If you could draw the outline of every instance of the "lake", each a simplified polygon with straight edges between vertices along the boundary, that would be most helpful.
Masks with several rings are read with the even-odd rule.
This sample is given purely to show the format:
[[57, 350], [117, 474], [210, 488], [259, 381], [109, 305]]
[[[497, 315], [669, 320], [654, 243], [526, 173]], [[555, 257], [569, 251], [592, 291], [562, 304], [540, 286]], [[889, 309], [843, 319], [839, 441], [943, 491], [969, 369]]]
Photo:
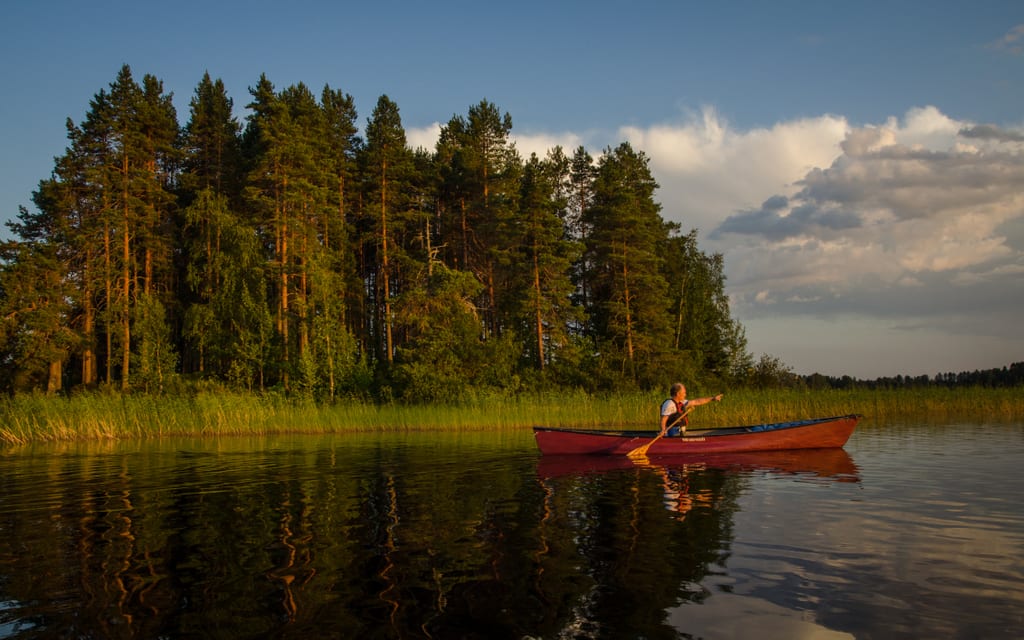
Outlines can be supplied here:
[[1024, 424], [901, 425], [880, 427], [866, 421], [843, 449], [635, 463], [627, 459], [541, 458], [528, 432], [277, 437], [79, 443], [0, 448], [0, 638], [262, 638], [779, 638], [1018, 638], [1024, 621]]

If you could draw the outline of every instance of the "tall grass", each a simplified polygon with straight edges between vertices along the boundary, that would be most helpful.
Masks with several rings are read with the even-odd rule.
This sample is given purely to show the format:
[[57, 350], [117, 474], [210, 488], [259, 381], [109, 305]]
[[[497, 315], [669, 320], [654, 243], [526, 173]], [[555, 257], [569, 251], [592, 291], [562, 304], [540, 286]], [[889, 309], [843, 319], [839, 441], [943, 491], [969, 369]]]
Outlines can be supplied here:
[[741, 391], [727, 395], [724, 402], [700, 407], [698, 421], [709, 426], [725, 426], [731, 424], [755, 424], [821, 416], [829, 416], [856, 413], [864, 416], [865, 422], [883, 426], [898, 423], [913, 422], [936, 423], [965, 422], [1003, 422], [1024, 420], [1024, 388], [950, 388], [931, 387], [918, 389], [848, 390], [827, 390], [823, 391], [787, 390]]
[[[523, 396], [484, 395], [450, 405], [376, 404], [357, 401], [343, 401], [326, 405], [269, 394], [263, 395], [222, 392], [202, 392], [195, 395], [168, 397], [95, 393], [61, 397], [22, 395], [0, 399], [0, 444], [91, 439], [131, 439], [176, 436], [215, 436], [424, 430], [439, 431], [516, 430], [538, 425], [584, 428], [614, 427], [655, 428], [661, 395], [648, 393], [593, 395], [580, 392], [547, 393]], [[911, 421], [957, 422], [1024, 421], [1024, 394], [1021, 389], [955, 389], [929, 388], [917, 390], [794, 391], [728, 391], [723, 402], [700, 406], [691, 415], [692, 427], [709, 427], [762, 423], [854, 413], [864, 414], [866, 422], [882, 425]]]

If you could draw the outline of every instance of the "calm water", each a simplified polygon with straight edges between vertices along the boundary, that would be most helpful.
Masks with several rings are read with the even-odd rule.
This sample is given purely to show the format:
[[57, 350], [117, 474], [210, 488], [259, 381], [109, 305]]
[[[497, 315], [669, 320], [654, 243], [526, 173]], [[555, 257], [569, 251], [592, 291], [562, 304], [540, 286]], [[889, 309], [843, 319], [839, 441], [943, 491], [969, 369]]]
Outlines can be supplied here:
[[1024, 425], [873, 426], [868, 422], [842, 450], [634, 464], [625, 460], [539, 458], [529, 434], [198, 440], [0, 449], [0, 638], [224, 637], [463, 638], [1017, 638], [1024, 627]]

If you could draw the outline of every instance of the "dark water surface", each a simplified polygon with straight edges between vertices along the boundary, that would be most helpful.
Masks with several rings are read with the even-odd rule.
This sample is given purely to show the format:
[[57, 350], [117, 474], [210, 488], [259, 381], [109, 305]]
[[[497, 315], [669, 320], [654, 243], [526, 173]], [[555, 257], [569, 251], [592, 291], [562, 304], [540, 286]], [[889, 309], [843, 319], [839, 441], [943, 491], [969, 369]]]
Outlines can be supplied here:
[[723, 457], [707, 460], [652, 460], [644, 467], [622, 460], [540, 458], [529, 433], [271, 438], [79, 444], [0, 449], [0, 638], [292, 638], [1019, 638], [1024, 624], [1024, 425], [865, 426], [841, 450]]

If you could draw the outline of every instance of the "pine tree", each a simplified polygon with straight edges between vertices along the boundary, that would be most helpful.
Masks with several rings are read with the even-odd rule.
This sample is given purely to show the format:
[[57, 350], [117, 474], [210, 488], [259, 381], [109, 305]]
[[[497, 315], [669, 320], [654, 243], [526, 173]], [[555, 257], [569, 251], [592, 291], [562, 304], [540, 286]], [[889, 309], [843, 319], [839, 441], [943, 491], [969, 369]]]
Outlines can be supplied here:
[[351, 208], [350, 200], [358, 196], [357, 190], [349, 187], [355, 168], [355, 157], [362, 145], [356, 124], [357, 114], [352, 96], [325, 86], [321, 94], [322, 130], [318, 137], [317, 163], [320, 167], [324, 201], [319, 227], [320, 245], [312, 283], [313, 339], [309, 355], [317, 364], [317, 386], [327, 397], [334, 398], [341, 388], [355, 389], [358, 345], [349, 324], [348, 313], [350, 290], [360, 291], [352, 284], [356, 280], [349, 220]]
[[68, 301], [72, 292], [64, 276], [66, 272], [60, 244], [49, 241], [50, 232], [34, 227], [40, 220], [21, 208], [19, 218], [23, 222], [8, 225], [24, 239], [20, 242], [7, 242], [0, 246], [0, 363], [4, 372], [0, 379], [0, 384], [13, 390], [42, 387], [50, 394], [63, 389], [63, 365], [79, 342], [79, 337], [69, 326], [70, 307]]
[[[278, 380], [288, 389], [293, 372], [299, 373], [299, 387], [306, 393], [335, 388], [336, 370], [319, 368], [318, 345], [339, 347], [353, 343], [344, 328], [347, 251], [344, 241], [347, 235], [343, 218], [346, 204], [342, 188], [350, 170], [349, 145], [354, 143], [353, 127], [345, 120], [354, 113], [344, 96], [325, 87], [326, 105], [318, 104], [312, 93], [300, 83], [277, 94], [264, 75], [253, 93], [252, 112], [243, 138], [250, 165], [245, 194], [248, 205], [255, 214], [256, 227], [269, 251], [269, 279], [276, 326], [277, 359], [280, 368]], [[318, 336], [320, 330], [339, 332], [328, 336]], [[329, 363], [341, 362], [330, 357]]]
[[381, 310], [380, 323], [383, 328], [382, 348], [384, 361], [390, 366], [394, 355], [392, 299], [392, 252], [394, 245], [388, 225], [395, 226], [395, 213], [406, 209], [408, 173], [411, 169], [411, 155], [406, 145], [406, 139], [398, 107], [384, 94], [379, 99], [366, 127], [365, 167], [367, 183], [366, 201], [373, 204], [367, 210], [374, 213], [372, 254], [376, 256], [373, 281], [378, 284], [380, 304], [376, 305]]
[[323, 110], [325, 131], [322, 139], [324, 150], [322, 161], [331, 180], [327, 201], [334, 207], [334, 215], [329, 216], [324, 222], [322, 233], [324, 247], [343, 251], [348, 240], [347, 217], [350, 197], [348, 184], [355, 169], [355, 155], [361, 146], [356, 122], [358, 117], [352, 96], [325, 86], [321, 98], [321, 106]]
[[251, 111], [244, 137], [250, 168], [244, 192], [247, 205], [253, 213], [256, 227], [265, 244], [271, 248], [268, 277], [274, 310], [279, 378], [287, 388], [292, 361], [295, 318], [293, 314], [294, 246], [302, 208], [302, 199], [306, 190], [302, 176], [305, 166], [311, 159], [299, 127], [295, 122], [286, 99], [278, 96], [267, 77], [262, 75], [258, 85], [250, 90], [254, 100], [248, 105]]
[[513, 297], [519, 303], [515, 313], [521, 327], [531, 328], [525, 334], [534, 338], [525, 340], [523, 352], [531, 355], [536, 368], [542, 370], [556, 357], [556, 351], [568, 347], [570, 340], [570, 328], [580, 321], [580, 309], [571, 304], [572, 284], [571, 269], [579, 251], [578, 244], [566, 238], [563, 220], [566, 203], [561, 187], [567, 170], [557, 151], [542, 162], [534, 153], [525, 164], [519, 198], [520, 210], [509, 239], [517, 254], [511, 265], [516, 275]]
[[[132, 325], [135, 315], [133, 307], [142, 295], [157, 295], [157, 277], [165, 279], [158, 285], [162, 294], [168, 290], [167, 278], [170, 272], [169, 229], [174, 199], [172, 193], [175, 177], [175, 142], [178, 136], [176, 117], [170, 96], [163, 93], [162, 84], [152, 76], [146, 76], [141, 87], [134, 81], [130, 68], [125, 64], [108, 91], [97, 95], [82, 127], [83, 153], [89, 155], [92, 169], [86, 180], [97, 202], [103, 229], [104, 288], [100, 307], [106, 309], [107, 359], [107, 382], [112, 382], [114, 360], [120, 360], [120, 379], [122, 390], [130, 387], [131, 356], [133, 345]], [[154, 337], [142, 332], [138, 337], [141, 344]]]
[[662, 275], [662, 257], [659, 247], [666, 239], [666, 229], [653, 196], [657, 185], [650, 173], [646, 156], [633, 150], [627, 142], [614, 149], [608, 149], [598, 165], [592, 206], [584, 212], [583, 222], [590, 231], [586, 241], [586, 261], [591, 266], [592, 304], [588, 310], [598, 350], [606, 361], [614, 363], [627, 378], [645, 384], [650, 382], [649, 363], [661, 359], [671, 346], [670, 318], [664, 300], [669, 286]]
[[190, 118], [184, 129], [185, 154], [181, 179], [181, 201], [185, 204], [180, 241], [186, 262], [181, 296], [185, 309], [183, 332], [191, 346], [189, 370], [223, 376], [229, 361], [208, 362], [211, 349], [225, 351], [228, 343], [236, 339], [238, 327], [232, 328], [228, 318], [216, 316], [213, 308], [222, 307], [215, 299], [236, 288], [225, 281], [228, 265], [242, 261], [244, 257], [229, 251], [240, 247], [225, 242], [225, 235], [235, 233], [234, 226], [243, 225], [252, 230], [235, 210], [240, 206], [240, 172], [241, 168], [240, 127], [232, 112], [233, 104], [220, 80], [214, 82], [205, 73], [190, 104]]
[[234, 102], [227, 94], [222, 79], [213, 80], [206, 72], [197, 87], [190, 102], [190, 118], [183, 129], [184, 153], [182, 174], [180, 180], [185, 205], [189, 204], [194, 197], [203, 190], [210, 189], [213, 193], [227, 195], [233, 207], [239, 204], [241, 172], [241, 127], [233, 113]]
[[41, 182], [33, 197], [38, 213], [32, 215], [25, 209], [21, 209], [20, 222], [10, 227], [23, 241], [37, 246], [48, 245], [55, 260], [54, 267], [60, 270], [63, 298], [68, 304], [67, 319], [68, 327], [77, 333], [77, 348], [68, 354], [69, 359], [80, 358], [80, 369], [77, 374], [69, 371], [66, 375], [71, 382], [91, 386], [97, 382], [97, 308], [96, 293], [101, 287], [96, 277], [100, 273], [97, 220], [100, 214], [98, 207], [99, 197], [88, 181], [91, 165], [96, 162], [95, 157], [87, 153], [83, 141], [83, 132], [69, 120], [67, 124], [68, 137], [71, 142], [64, 155], [58, 158], [51, 177]]
[[[107, 384], [113, 383], [117, 360], [122, 389], [129, 388], [133, 346], [142, 346], [152, 337], [146, 330], [133, 337], [132, 326], [138, 316], [134, 307], [142, 295], [167, 295], [171, 292], [172, 190], [175, 182], [177, 123], [170, 96], [163, 94], [161, 82], [147, 75], [142, 87], [135, 83], [128, 65], [123, 66], [109, 89], [96, 94], [80, 127], [68, 122], [69, 149], [58, 161], [51, 179], [42, 181], [35, 198], [40, 213], [31, 224], [26, 216], [23, 233], [34, 225], [38, 234], [46, 223], [45, 239], [37, 236], [38, 246], [52, 245], [62, 286], [68, 286], [67, 323], [81, 333], [81, 383], [91, 384], [97, 379], [98, 360], [105, 362]], [[97, 357], [98, 334], [105, 336], [105, 344]], [[165, 328], [156, 333], [167, 335]]]
[[494, 104], [484, 100], [469, 109], [468, 117], [454, 117], [442, 130], [438, 145], [439, 162], [442, 166], [442, 192], [446, 200], [444, 210], [451, 222], [445, 225], [445, 243], [455, 249], [454, 264], [473, 273], [484, 287], [478, 305], [483, 312], [483, 327], [487, 336], [499, 336], [502, 324], [500, 312], [506, 301], [502, 298], [508, 294], [503, 270], [510, 262], [512, 248], [504, 232], [517, 207], [518, 185], [522, 163], [509, 137], [513, 125], [509, 113], [502, 115]]
[[[596, 176], [596, 169], [592, 156], [581, 146], [575, 150], [569, 165], [567, 207], [564, 222], [568, 237], [585, 244], [589, 234], [584, 213], [592, 206], [594, 183]], [[589, 309], [592, 303], [590, 293], [592, 285], [588, 278], [593, 271], [593, 266], [587, 262], [588, 254], [584, 254], [575, 264], [573, 270], [573, 279], [576, 286], [574, 301], [581, 309]]]
[[665, 276], [669, 283], [667, 299], [674, 318], [673, 341], [674, 348], [685, 354], [692, 375], [699, 373], [711, 374], [724, 381], [743, 377], [753, 364], [748, 353], [743, 327], [731, 317], [725, 287], [724, 260], [721, 254], [706, 255], [698, 246], [696, 230], [685, 236], [672, 235], [665, 244]]
[[176, 190], [180, 156], [178, 146], [179, 128], [171, 94], [164, 94], [162, 83], [153, 76], [146, 74], [143, 79], [136, 119], [142, 145], [140, 156], [143, 168], [138, 177], [141, 191], [139, 219], [137, 223], [134, 240], [137, 245], [135, 260], [141, 263], [141, 283], [136, 278], [132, 308], [135, 341], [132, 347], [143, 387], [149, 390], [164, 390], [168, 377], [176, 371], [178, 358], [170, 338], [169, 312], [177, 312], [174, 280], [173, 245], [178, 235], [175, 222]]

